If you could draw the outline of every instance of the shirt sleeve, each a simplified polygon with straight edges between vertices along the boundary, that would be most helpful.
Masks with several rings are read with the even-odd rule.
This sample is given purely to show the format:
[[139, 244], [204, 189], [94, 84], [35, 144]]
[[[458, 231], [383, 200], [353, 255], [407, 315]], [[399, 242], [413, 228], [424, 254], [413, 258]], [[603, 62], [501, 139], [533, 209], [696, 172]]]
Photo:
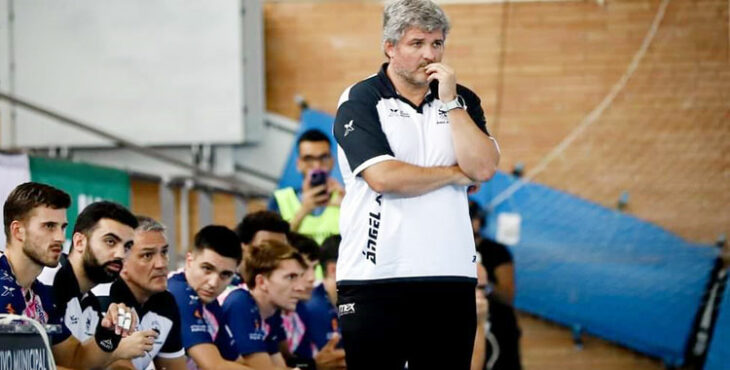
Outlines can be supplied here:
[[180, 320], [180, 333], [182, 344], [186, 350], [198, 344], [207, 343], [214, 343], [203, 318], [203, 306], [199, 299], [193, 298], [181, 287], [177, 289], [170, 289], [175, 299], [178, 309]]
[[295, 355], [301, 358], [309, 359], [313, 358], [313, 348], [314, 343], [312, 338], [311, 327], [311, 318], [303, 302], [300, 301], [297, 306], [296, 313], [300, 319], [303, 323], [305, 328], [304, 333], [301, 339], [301, 342], [295, 351]]
[[265, 341], [265, 335], [260, 316], [257, 310], [252, 310], [251, 303], [242, 290], [235, 290], [228, 295], [225, 300], [222, 307], [224, 319], [227, 323], [233, 335], [238, 353], [243, 356], [261, 352], [267, 352]]
[[174, 297], [168, 296], [169, 298], [164, 306], [168, 309], [166, 315], [172, 322], [172, 325], [165, 341], [158, 354], [161, 358], [176, 358], [185, 355], [182, 344], [181, 333], [181, 326], [180, 315]]
[[491, 136], [487, 128], [487, 122], [485, 113], [481, 106], [481, 100], [475, 93], [464, 87], [459, 85], [457, 88], [457, 94], [463, 98], [467, 109], [466, 109], [471, 118], [480, 130], [490, 136]]
[[283, 321], [281, 317], [281, 313], [278, 311], [266, 320], [266, 322], [269, 327], [269, 331], [265, 338], [266, 346], [268, 354], [274, 354], [279, 352], [279, 343], [287, 339], [285, 330], [283, 326]]
[[375, 105], [353, 100], [347, 100], [340, 105], [337, 112], [333, 128], [334, 135], [347, 160], [351, 172], [356, 176], [366, 168], [381, 161], [395, 158], [394, 154], [382, 129]]
[[[60, 344], [71, 336], [71, 332], [65, 322], [65, 315], [67, 304], [67, 298], [57, 290], [48, 288], [49, 294], [41, 298], [44, 300], [43, 306], [48, 308], [49, 321], [47, 323], [54, 325], [59, 325], [60, 329], [60, 332], [55, 333], [50, 336], [51, 345]], [[45, 303], [48, 302], [48, 307]]]
[[306, 303], [305, 307], [308, 312], [309, 324], [307, 330], [310, 334], [311, 339], [317, 348], [320, 349], [325, 346], [328, 340], [328, 335], [332, 330], [331, 323], [328, 310], [322, 306], [319, 302], [313, 299]]

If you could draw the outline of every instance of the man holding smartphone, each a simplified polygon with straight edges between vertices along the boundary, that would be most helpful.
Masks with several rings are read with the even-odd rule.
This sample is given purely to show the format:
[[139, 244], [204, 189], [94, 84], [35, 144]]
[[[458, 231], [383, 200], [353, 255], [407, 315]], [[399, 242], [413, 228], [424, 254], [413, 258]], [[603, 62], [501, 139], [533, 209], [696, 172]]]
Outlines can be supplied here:
[[[477, 314], [475, 293], [477, 261], [467, 202], [467, 186], [489, 180], [496, 171], [500, 155], [496, 144], [487, 131], [486, 120], [477, 95], [458, 83], [454, 70], [442, 62], [449, 22], [441, 8], [430, 0], [397, 0], [386, 4], [383, 20], [383, 50], [388, 60], [376, 74], [346, 89], [341, 96], [333, 131], [339, 146], [339, 162], [347, 190], [341, 209], [341, 241], [337, 266], [338, 309], [348, 369], [396, 369], [408, 364], [408, 369], [469, 369], [476, 330]], [[425, 296], [440, 298], [426, 305], [420, 304]]]
[[319, 244], [329, 235], [339, 234], [339, 208], [344, 192], [342, 186], [333, 178], [329, 176], [334, 164], [329, 137], [322, 132], [314, 128], [303, 133], [297, 141], [298, 154], [297, 163], [297, 170], [302, 174], [303, 180], [301, 188], [297, 189], [290, 187], [274, 191], [274, 197], [278, 210], [286, 221], [290, 223], [292, 230], [311, 237]]

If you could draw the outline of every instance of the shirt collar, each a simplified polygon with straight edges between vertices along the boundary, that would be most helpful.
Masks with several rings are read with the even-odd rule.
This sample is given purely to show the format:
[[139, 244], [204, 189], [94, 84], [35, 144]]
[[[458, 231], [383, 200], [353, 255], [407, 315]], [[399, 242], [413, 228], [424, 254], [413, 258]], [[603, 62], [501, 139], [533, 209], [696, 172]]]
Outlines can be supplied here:
[[55, 280], [62, 279], [63, 285], [65, 289], [68, 289], [72, 292], [74, 296], [81, 297], [82, 295], [78, 281], [74, 273], [73, 268], [70, 262], [65, 254], [62, 254], [59, 262], [61, 266], [54, 278], [54, 286], [55, 284]]
[[121, 302], [130, 307], [134, 307], [139, 313], [141, 306], [138, 302], [136, 298], [129, 288], [125, 281], [120, 277], [111, 285], [110, 290], [110, 296], [113, 302]]

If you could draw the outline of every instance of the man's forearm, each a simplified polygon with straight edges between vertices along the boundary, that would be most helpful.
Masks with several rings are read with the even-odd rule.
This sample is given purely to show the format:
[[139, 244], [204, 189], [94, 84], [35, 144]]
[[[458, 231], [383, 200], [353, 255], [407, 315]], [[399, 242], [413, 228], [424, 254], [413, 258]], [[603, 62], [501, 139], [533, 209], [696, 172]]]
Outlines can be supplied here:
[[496, 143], [476, 126], [467, 112], [462, 109], [452, 109], [448, 114], [452, 132], [453, 143], [458, 165], [466, 175], [475, 180], [481, 182], [489, 180], [496, 172], [500, 157]]
[[79, 364], [84, 364], [85, 367], [103, 367], [116, 360], [110, 353], [105, 352], [100, 349], [93, 338], [86, 341], [82, 344], [75, 337], [71, 336], [62, 342], [53, 346], [53, 354], [58, 366], [70, 367], [74, 367]]
[[472, 181], [462, 172], [458, 166], [434, 167], [422, 167], [395, 160], [388, 160], [369, 167], [362, 172], [362, 176], [371, 188], [378, 193], [392, 194], [409, 197], [421, 195], [448, 185], [457, 184], [466, 186]]
[[473, 350], [471, 365], [471, 370], [479, 370], [483, 369], [486, 361], [486, 340], [484, 328], [484, 323], [478, 321], [477, 326], [474, 343]]

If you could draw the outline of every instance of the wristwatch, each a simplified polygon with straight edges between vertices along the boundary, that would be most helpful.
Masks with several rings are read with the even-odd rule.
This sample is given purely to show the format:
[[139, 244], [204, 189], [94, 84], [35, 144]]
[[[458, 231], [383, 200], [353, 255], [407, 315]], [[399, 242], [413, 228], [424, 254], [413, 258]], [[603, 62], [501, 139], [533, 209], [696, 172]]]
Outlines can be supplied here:
[[457, 96], [454, 100], [444, 103], [442, 107], [442, 110], [446, 112], [457, 108], [464, 109], [464, 104], [461, 97], [457, 95]]

